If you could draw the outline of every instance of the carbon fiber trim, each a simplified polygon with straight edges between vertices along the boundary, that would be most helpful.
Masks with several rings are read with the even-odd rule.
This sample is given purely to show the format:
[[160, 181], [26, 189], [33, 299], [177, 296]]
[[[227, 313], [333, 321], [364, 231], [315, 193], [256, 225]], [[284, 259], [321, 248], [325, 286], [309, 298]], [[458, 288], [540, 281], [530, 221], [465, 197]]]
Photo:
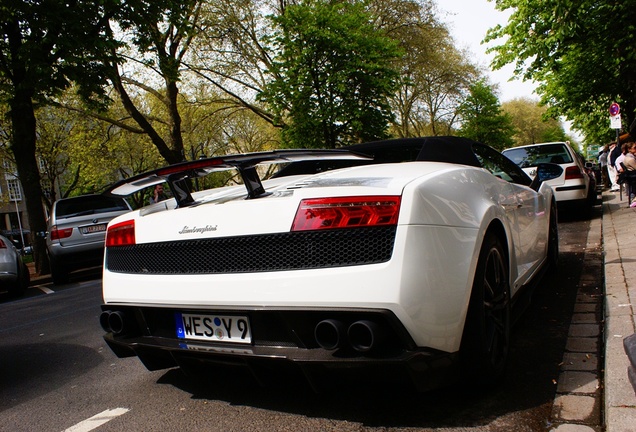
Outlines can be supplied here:
[[351, 266], [386, 262], [391, 258], [396, 232], [396, 226], [294, 232], [249, 236], [242, 236], [141, 244], [106, 248], [105, 267], [112, 272], [135, 274], [219, 274], [294, 270]]

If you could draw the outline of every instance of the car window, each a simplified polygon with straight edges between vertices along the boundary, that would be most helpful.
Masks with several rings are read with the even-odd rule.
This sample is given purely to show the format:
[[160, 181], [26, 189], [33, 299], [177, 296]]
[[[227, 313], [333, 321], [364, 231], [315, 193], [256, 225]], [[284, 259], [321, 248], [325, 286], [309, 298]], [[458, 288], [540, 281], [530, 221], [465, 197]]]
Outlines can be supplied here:
[[505, 156], [489, 147], [477, 143], [473, 145], [473, 150], [479, 161], [482, 167], [490, 172], [494, 175], [506, 181], [525, 185], [529, 186], [532, 181], [517, 165]]
[[559, 143], [554, 144], [507, 149], [502, 153], [522, 168], [534, 167], [541, 163], [547, 163], [564, 164], [573, 162], [572, 158], [565, 144]]
[[93, 196], [83, 196], [61, 200], [56, 203], [55, 214], [57, 219], [83, 215], [103, 213], [115, 211], [126, 211], [130, 209], [124, 200], [120, 198], [109, 197], [98, 195]]

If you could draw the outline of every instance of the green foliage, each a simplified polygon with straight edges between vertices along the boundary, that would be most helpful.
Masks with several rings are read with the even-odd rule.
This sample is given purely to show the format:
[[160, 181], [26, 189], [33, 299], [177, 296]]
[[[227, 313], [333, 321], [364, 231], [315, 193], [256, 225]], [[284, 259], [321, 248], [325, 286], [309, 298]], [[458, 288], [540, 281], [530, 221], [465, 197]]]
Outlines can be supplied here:
[[514, 142], [512, 138], [514, 130], [510, 116], [503, 112], [498, 100], [491, 87], [480, 81], [471, 87], [470, 95], [466, 99], [460, 107], [459, 112], [462, 119], [462, 125], [460, 131], [460, 135], [491, 146], [496, 149], [501, 150], [512, 146]]
[[517, 98], [502, 104], [503, 111], [510, 117], [515, 130], [513, 137], [515, 146], [545, 142], [566, 141], [567, 139], [565, 132], [559, 121], [555, 119], [547, 117], [547, 108], [539, 105], [538, 101], [526, 98]]
[[[75, 82], [83, 99], [102, 103], [105, 99], [104, 86], [106, 82], [107, 69], [101, 60], [108, 57], [116, 45], [108, 31], [108, 21], [119, 4], [119, 0], [104, 0], [93, 2], [46, 0], [28, 0], [22, 1], [0, 0], [0, 103], [8, 104], [12, 130], [10, 147], [15, 158], [18, 174], [24, 193], [30, 228], [34, 232], [46, 230], [46, 222], [42, 204], [43, 191], [40, 181], [39, 167], [35, 157], [36, 147], [36, 132], [35, 105], [59, 94]], [[35, 237], [33, 244], [37, 271], [48, 272], [44, 238]]]
[[389, 0], [387, 6], [400, 11], [403, 15], [399, 16], [387, 10], [378, 10], [378, 15], [382, 16], [387, 33], [398, 41], [405, 55], [395, 63], [400, 70], [400, 85], [391, 100], [395, 116], [391, 132], [400, 137], [452, 134], [457, 120], [457, 108], [469, 93], [470, 86], [483, 77], [480, 71], [470, 61], [471, 56], [456, 47], [447, 27], [439, 22], [428, 2], [411, 2], [396, 0]]
[[36, 100], [42, 100], [67, 88], [73, 83], [79, 84], [80, 94], [88, 99], [103, 101], [105, 80], [105, 69], [101, 60], [115, 45], [114, 41], [105, 34], [105, 22], [119, 4], [119, 0], [104, 0], [97, 2], [70, 2], [57, 0], [39, 1], [23, 1], [1, 0], [0, 8], [0, 97], [7, 102], [17, 91], [30, 91]]
[[333, 148], [347, 143], [367, 141], [387, 137], [388, 122], [393, 118], [388, 99], [397, 87], [398, 75], [391, 62], [399, 57], [398, 43], [382, 34], [371, 24], [371, 19], [360, 2], [334, 2], [326, 0], [312, 0], [286, 7], [284, 14], [272, 18], [277, 31], [271, 41], [278, 53], [273, 64], [273, 79], [260, 95], [260, 99], [271, 105], [284, 127], [283, 136], [286, 145], [294, 147], [324, 147]]
[[[106, 187], [121, 178], [140, 173], [161, 166], [163, 163], [156, 150], [143, 135], [131, 133], [71, 110], [57, 106], [47, 106], [41, 108], [36, 112], [38, 127], [37, 155], [40, 162], [43, 183], [48, 185], [45, 196], [47, 205], [51, 206], [56, 199], [90, 193], [99, 193]], [[64, 99], [68, 103], [71, 96], [67, 94]], [[116, 115], [114, 108], [110, 114]]]
[[587, 142], [591, 144], [610, 140], [613, 133], [609, 128], [608, 109], [611, 102], [618, 101], [624, 109], [624, 123], [628, 125], [633, 121], [636, 107], [636, 53], [633, 49], [636, 35], [636, 4], [633, 0], [609, 2], [605, 0], [550, 0], [496, 0], [497, 8], [501, 10], [512, 9], [512, 14], [507, 24], [491, 29], [486, 39], [490, 41], [502, 38], [506, 41], [492, 49], [496, 54], [493, 66], [498, 68], [514, 62], [517, 75], [541, 83], [538, 90], [542, 97], [542, 102], [549, 106], [548, 114], [554, 116], [564, 116], [574, 122], [574, 127], [585, 133]]

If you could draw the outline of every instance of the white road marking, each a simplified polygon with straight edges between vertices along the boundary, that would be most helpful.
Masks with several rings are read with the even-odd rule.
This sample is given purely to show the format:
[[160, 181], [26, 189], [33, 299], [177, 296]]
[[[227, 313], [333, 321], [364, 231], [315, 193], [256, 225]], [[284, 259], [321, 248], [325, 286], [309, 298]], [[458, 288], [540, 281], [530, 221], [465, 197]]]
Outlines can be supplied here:
[[64, 432], [87, 432], [92, 430], [106, 423], [111, 420], [128, 412], [130, 410], [126, 408], [116, 408], [111, 410], [106, 410], [63, 431]]
[[44, 286], [34, 286], [34, 288], [36, 288], [43, 292], [43, 293], [48, 294], [52, 294], [56, 292]]

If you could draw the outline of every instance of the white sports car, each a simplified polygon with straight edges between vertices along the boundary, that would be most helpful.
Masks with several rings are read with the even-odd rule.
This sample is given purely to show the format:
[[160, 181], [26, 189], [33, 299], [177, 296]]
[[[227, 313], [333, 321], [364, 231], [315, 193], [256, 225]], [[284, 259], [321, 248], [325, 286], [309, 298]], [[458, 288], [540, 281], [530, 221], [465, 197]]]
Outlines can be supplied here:
[[[457, 375], [457, 367], [479, 383], [500, 379], [506, 362], [513, 308], [522, 294], [558, 256], [557, 216], [553, 191], [544, 181], [560, 176], [562, 167], [542, 163], [534, 181], [502, 154], [485, 145], [457, 137], [432, 137], [379, 141], [336, 150], [285, 150], [209, 158], [170, 166], [118, 182], [107, 193], [119, 197], [167, 181], [175, 197], [115, 218], [108, 226], [103, 277], [104, 306], [100, 321], [108, 344], [118, 357], [137, 356], [149, 370], [210, 362], [246, 366], [257, 374], [277, 365], [297, 365], [315, 385], [328, 376], [362, 374], [373, 379], [407, 377], [420, 391], [438, 386]], [[244, 184], [196, 192], [188, 189], [193, 179], [216, 171], [238, 169]], [[259, 164], [286, 164], [271, 179], [261, 179]]]

